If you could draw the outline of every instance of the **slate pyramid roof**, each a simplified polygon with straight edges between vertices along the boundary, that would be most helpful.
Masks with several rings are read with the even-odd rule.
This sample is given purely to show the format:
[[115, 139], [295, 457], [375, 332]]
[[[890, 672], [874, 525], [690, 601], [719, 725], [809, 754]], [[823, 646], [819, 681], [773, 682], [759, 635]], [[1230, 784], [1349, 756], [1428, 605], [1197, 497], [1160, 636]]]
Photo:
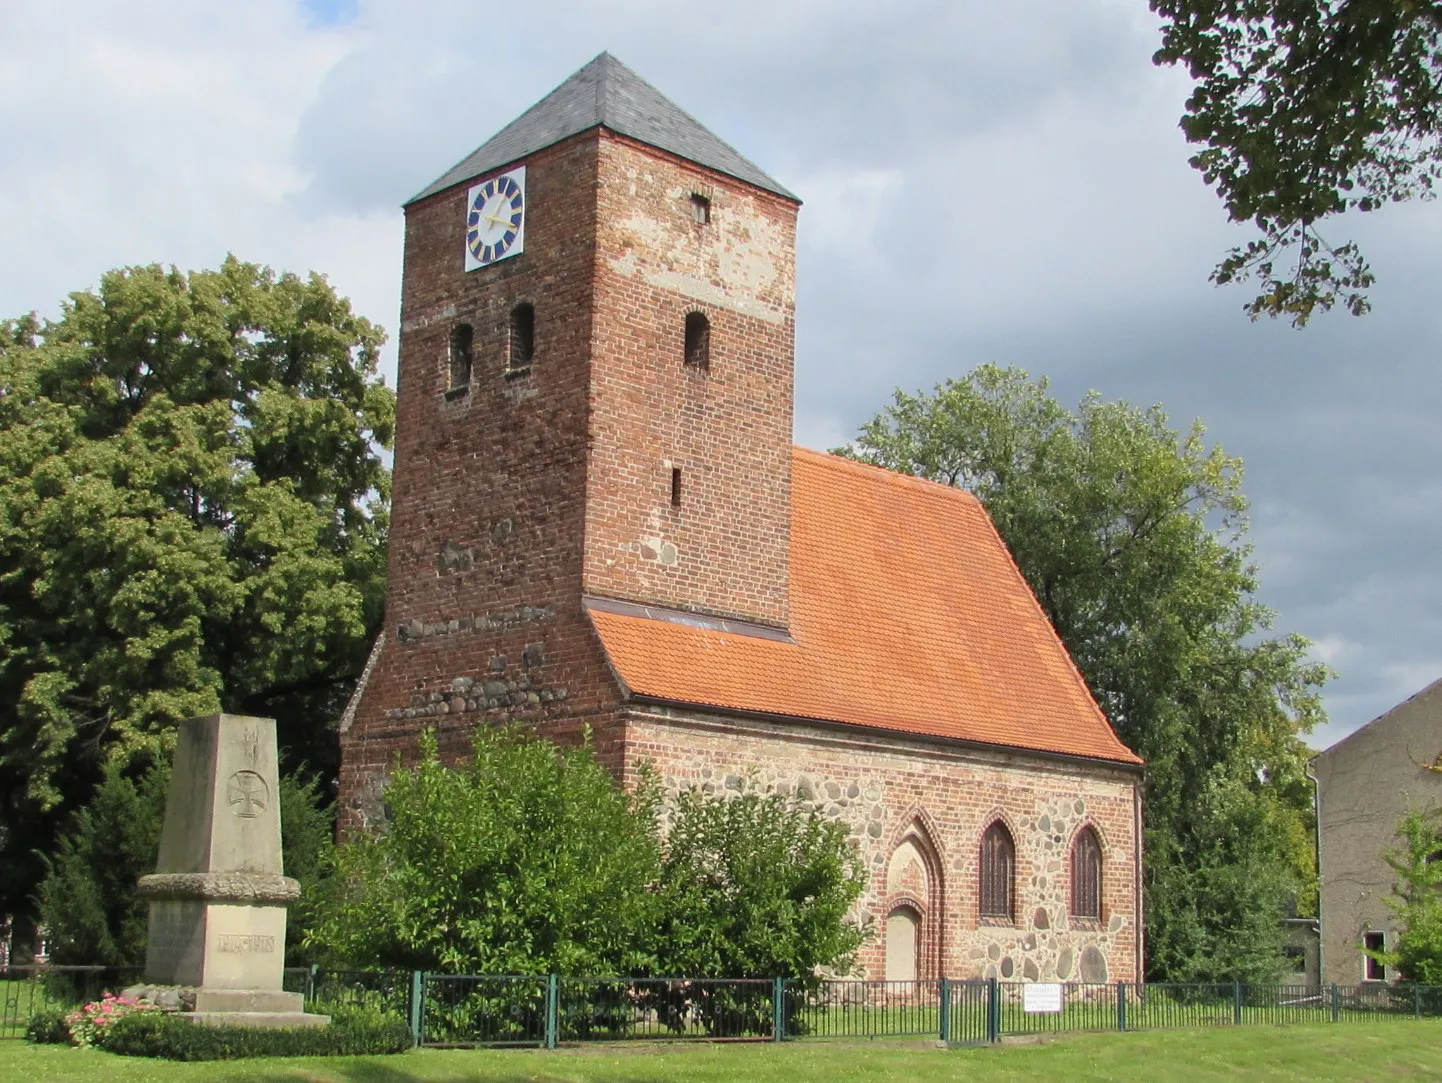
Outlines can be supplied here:
[[411, 203], [524, 157], [578, 133], [600, 126], [795, 201], [797, 197], [686, 113], [608, 52], [603, 52], [412, 199]]

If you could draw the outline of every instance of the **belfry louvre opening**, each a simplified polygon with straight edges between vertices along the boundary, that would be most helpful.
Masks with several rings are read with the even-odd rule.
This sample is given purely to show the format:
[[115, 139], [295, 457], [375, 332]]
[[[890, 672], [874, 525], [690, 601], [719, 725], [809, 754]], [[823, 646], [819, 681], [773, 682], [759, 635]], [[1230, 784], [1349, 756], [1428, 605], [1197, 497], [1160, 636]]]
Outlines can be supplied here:
[[533, 305], [527, 302], [521, 302], [514, 306], [510, 313], [509, 336], [509, 353], [507, 367], [507, 376], [519, 376], [528, 374], [532, 367], [535, 355], [535, 311]]
[[685, 336], [684, 355], [686, 365], [696, 370], [705, 371], [709, 369], [710, 355], [710, 323], [705, 314], [698, 312], [687, 313], [685, 324]]

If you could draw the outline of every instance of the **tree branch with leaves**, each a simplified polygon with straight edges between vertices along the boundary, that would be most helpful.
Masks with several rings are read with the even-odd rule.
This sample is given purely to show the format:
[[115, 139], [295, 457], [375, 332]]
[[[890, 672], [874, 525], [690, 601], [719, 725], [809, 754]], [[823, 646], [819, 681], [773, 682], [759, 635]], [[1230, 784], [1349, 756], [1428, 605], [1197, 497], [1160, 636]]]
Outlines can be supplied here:
[[1251, 316], [1288, 317], [1296, 327], [1339, 304], [1357, 316], [1368, 311], [1375, 275], [1355, 242], [1331, 243], [1320, 226], [1350, 211], [1370, 212], [1390, 203], [1432, 197], [1442, 164], [1442, 4], [1420, 0], [1151, 0], [1150, 8], [1164, 19], [1155, 64], [1183, 66], [1195, 83], [1180, 124], [1189, 142], [1202, 146], [1190, 162], [1218, 193], [1232, 221], [1253, 223], [1262, 236], [1232, 250], [1211, 274], [1218, 285], [1255, 279], [1261, 290], [1245, 307]]

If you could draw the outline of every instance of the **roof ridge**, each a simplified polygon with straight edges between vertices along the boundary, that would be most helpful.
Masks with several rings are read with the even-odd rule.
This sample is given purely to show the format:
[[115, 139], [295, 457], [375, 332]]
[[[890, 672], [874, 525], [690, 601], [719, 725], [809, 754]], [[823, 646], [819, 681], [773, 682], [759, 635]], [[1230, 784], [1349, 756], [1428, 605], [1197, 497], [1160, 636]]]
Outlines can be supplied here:
[[1375, 725], [1389, 718], [1404, 707], [1429, 694], [1442, 685], [1442, 677], [1438, 677], [1411, 695], [1401, 700], [1327, 747], [1313, 754], [1308, 760], [1316, 760], [1328, 755]]
[[911, 485], [938, 496], [970, 503], [981, 504], [980, 498], [974, 493], [962, 487], [912, 474], [830, 452], [824, 452], [798, 445], [793, 445], [793, 451], [815, 459], [818, 465], [829, 466], [839, 469], [852, 469], [870, 474], [880, 474], [886, 483]]

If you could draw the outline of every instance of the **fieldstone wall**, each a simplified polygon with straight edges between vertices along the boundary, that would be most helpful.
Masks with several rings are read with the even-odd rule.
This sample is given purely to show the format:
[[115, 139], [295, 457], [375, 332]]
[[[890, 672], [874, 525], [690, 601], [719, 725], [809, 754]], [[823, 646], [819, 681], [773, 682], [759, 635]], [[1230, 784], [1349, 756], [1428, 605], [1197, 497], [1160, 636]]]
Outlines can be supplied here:
[[[1136, 772], [1119, 766], [1052, 759], [999, 749], [967, 748], [867, 731], [743, 721], [712, 715], [658, 709], [627, 714], [624, 757], [629, 778], [648, 759], [658, 769], [669, 798], [692, 786], [708, 793], [739, 793], [750, 785], [761, 792], [795, 793], [847, 825], [871, 878], [856, 914], [874, 933], [860, 954], [859, 967], [870, 978], [886, 974], [886, 918], [900, 906], [921, 913], [919, 976], [1108, 982], [1137, 980], [1140, 951]], [[979, 916], [980, 837], [998, 817], [1008, 825], [1016, 847], [1015, 914], [1011, 922]], [[1070, 847], [1077, 833], [1088, 824], [1096, 830], [1103, 847], [1102, 920], [1074, 919], [1069, 914]]]

